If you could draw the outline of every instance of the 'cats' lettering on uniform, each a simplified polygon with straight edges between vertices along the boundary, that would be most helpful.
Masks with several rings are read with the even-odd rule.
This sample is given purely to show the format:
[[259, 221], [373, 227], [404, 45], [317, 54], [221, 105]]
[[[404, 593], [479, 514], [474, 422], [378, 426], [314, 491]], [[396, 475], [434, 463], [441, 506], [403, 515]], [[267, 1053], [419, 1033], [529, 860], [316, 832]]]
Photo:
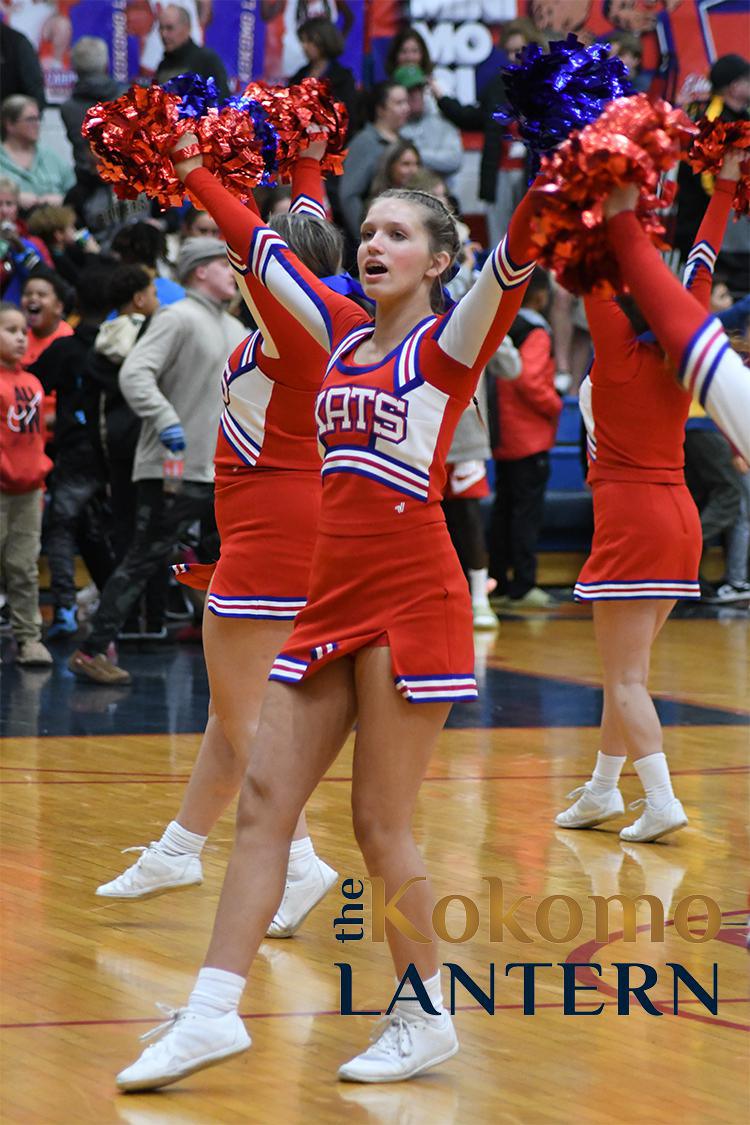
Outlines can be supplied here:
[[405, 440], [407, 428], [408, 403], [406, 399], [397, 397], [381, 389], [361, 386], [351, 387], [331, 387], [320, 393], [317, 399], [316, 410], [319, 438], [335, 433], [371, 433], [375, 436], [396, 444]]

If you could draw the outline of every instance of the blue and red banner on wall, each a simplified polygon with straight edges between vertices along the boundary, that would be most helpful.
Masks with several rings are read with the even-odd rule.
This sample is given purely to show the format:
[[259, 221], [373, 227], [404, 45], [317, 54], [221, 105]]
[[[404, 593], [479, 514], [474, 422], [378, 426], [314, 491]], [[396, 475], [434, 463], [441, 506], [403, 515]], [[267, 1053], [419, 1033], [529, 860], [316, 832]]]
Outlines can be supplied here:
[[[725, 53], [747, 53], [749, 0], [407, 0], [178, 0], [190, 15], [193, 39], [214, 49], [223, 58], [233, 89], [241, 89], [252, 77], [283, 81], [305, 63], [296, 32], [303, 20], [321, 15], [334, 21], [344, 33], [346, 47], [340, 62], [351, 68], [359, 82], [383, 78], [383, 63], [391, 37], [402, 23], [412, 22], [426, 38], [442, 85], [468, 103], [505, 58], [498, 44], [501, 24], [520, 15], [529, 18], [539, 30], [598, 37], [619, 28], [641, 35], [645, 66], [658, 92], [672, 99], [694, 94], [714, 59]], [[123, 82], [139, 79], [147, 81], [161, 59], [162, 49], [158, 31], [159, 0], [0, 0], [2, 18], [27, 35], [39, 52], [50, 102], [60, 102], [68, 96], [75, 78], [70, 65], [70, 48], [81, 35], [99, 35], [110, 44], [112, 73]]]

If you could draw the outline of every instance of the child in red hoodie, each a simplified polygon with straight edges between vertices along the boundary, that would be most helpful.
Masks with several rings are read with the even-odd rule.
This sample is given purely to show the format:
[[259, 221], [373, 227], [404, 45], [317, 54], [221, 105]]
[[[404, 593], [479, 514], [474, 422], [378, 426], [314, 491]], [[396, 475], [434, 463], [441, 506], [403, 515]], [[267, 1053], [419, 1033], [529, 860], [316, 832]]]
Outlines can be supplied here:
[[28, 665], [51, 665], [52, 657], [41, 641], [41, 618], [38, 602], [38, 559], [40, 547], [43, 483], [52, 465], [44, 452], [46, 436], [42, 409], [44, 392], [39, 380], [22, 368], [21, 363], [27, 344], [27, 330], [25, 318], [16, 305], [0, 301], [0, 571], [10, 603], [11, 626], [18, 645], [18, 663]]

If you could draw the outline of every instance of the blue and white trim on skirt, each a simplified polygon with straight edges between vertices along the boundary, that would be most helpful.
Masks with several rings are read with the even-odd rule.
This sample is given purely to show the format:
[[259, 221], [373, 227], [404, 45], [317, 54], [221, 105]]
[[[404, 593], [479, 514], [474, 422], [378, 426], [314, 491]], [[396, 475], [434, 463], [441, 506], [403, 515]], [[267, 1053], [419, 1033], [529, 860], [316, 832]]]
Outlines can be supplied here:
[[698, 581], [674, 581], [658, 580], [656, 581], [612, 581], [596, 583], [585, 583], [577, 582], [574, 589], [574, 599], [579, 601], [696, 598], [700, 598], [700, 586]]
[[276, 620], [294, 620], [299, 611], [306, 605], [306, 598], [255, 597], [249, 596], [223, 596], [210, 591], [207, 600], [208, 609], [216, 616], [228, 618], [246, 618]]

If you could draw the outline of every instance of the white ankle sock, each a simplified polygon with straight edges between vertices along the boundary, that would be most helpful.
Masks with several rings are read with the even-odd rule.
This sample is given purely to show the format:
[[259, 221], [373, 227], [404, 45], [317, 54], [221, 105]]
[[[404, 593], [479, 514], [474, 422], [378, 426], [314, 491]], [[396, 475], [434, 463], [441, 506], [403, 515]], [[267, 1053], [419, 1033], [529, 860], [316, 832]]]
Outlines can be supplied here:
[[287, 877], [291, 880], [300, 880], [307, 874], [316, 854], [310, 836], [291, 842], [287, 871]]
[[596, 794], [603, 795], [610, 792], [616, 788], [623, 767], [626, 761], [626, 756], [616, 756], [608, 755], [598, 752], [596, 765], [592, 775], [590, 789]]
[[188, 1002], [189, 1010], [198, 1014], [213, 1017], [223, 1015], [233, 1010], [237, 1011], [246, 982], [245, 978], [234, 973], [215, 968], [203, 968], [199, 972], [195, 985]]
[[159, 842], [159, 849], [168, 855], [175, 856], [192, 854], [199, 856], [208, 837], [193, 833], [182, 827], [177, 821], [173, 820], [166, 828]]
[[663, 752], [659, 752], [634, 761], [635, 768], [643, 785], [648, 803], [655, 809], [660, 809], [674, 799], [674, 795], [666, 757]]
[[[441, 1018], [444, 1010], [440, 973], [439, 969], [433, 977], [423, 980], [423, 985], [434, 1008], [441, 1014], [438, 1018], [424, 1011], [416, 1000], [416, 994], [413, 987], [407, 982], [402, 989], [394, 1010], [407, 1017], [417, 1017], [421, 1019], [434, 1020]], [[396, 984], [400, 983], [397, 979]]]
[[488, 570], [485, 568], [476, 570], [468, 569], [468, 575], [472, 604], [475, 605], [483, 605], [488, 604], [487, 587]]

